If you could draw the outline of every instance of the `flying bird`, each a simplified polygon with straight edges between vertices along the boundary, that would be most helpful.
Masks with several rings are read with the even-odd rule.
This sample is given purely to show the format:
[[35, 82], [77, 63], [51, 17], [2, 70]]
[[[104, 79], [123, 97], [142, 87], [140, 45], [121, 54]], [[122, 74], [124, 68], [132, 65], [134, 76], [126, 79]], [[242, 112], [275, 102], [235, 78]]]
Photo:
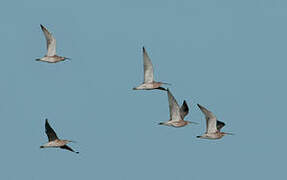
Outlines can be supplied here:
[[140, 85], [137, 87], [133, 88], [133, 90], [151, 90], [155, 89], [164, 90], [166, 91], [166, 89], [160, 86], [164, 84], [170, 85], [168, 83], [160, 82], [158, 82], [154, 81], [154, 71], [152, 63], [144, 47], [143, 48], [143, 55], [144, 73], [144, 82]]
[[233, 135], [232, 133], [220, 132], [220, 131], [225, 125], [225, 123], [218, 120], [217, 119], [215, 115], [210, 111], [208, 110], [204, 107], [198, 104], [197, 104], [200, 109], [205, 116], [206, 120], [206, 130], [205, 134], [201, 135], [202, 136], [197, 136], [197, 138], [210, 139], [219, 139], [223, 137], [225, 135]]
[[47, 44], [47, 53], [44, 57], [36, 59], [37, 61], [41, 61], [50, 63], [54, 63], [66, 60], [71, 58], [63, 57], [56, 55], [56, 40], [52, 35], [44, 26], [40, 24], [42, 30], [45, 36]]
[[187, 105], [186, 101], [184, 101], [182, 106], [180, 108], [176, 100], [169, 90], [168, 88], [167, 91], [168, 99], [169, 103], [170, 119], [170, 120], [166, 122], [162, 122], [158, 124], [161, 125], [163, 125], [177, 127], [182, 127], [187, 125], [188, 124], [192, 123], [197, 124], [197, 123], [189, 121], [185, 121], [184, 119], [187, 114], [188, 114], [189, 110], [188, 106]]
[[45, 129], [46, 129], [45, 131], [48, 137], [48, 141], [50, 141], [42, 146], [39, 147], [42, 148], [60, 148], [65, 149], [76, 153], [80, 153], [79, 152], [75, 152], [72, 148], [67, 145], [69, 142], [73, 142], [74, 141], [66, 140], [62, 140], [57, 137], [57, 135], [50, 125], [49, 126], [48, 119], [46, 119], [45, 124]]

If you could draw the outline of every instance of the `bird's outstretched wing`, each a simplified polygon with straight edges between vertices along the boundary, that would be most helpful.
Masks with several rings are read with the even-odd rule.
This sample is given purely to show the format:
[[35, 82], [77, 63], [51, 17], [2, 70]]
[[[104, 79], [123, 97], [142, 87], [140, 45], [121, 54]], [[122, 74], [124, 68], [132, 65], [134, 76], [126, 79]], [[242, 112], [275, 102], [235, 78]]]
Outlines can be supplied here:
[[187, 114], [189, 113], [189, 109], [187, 104], [185, 100], [184, 101], [180, 109], [180, 111], [182, 119], [184, 119]]
[[181, 111], [179, 106], [176, 100], [169, 90], [168, 88], [167, 91], [169, 104], [170, 118], [170, 120], [175, 121], [182, 120], [181, 115]]
[[45, 36], [47, 44], [47, 52], [46, 56], [52, 56], [56, 55], [56, 40], [48, 30], [42, 25], [40, 25], [43, 32]]
[[215, 133], [217, 132], [217, 128], [216, 124], [217, 122], [216, 117], [212, 112], [208, 110], [204, 107], [198, 104], [197, 104], [200, 109], [205, 116], [207, 125], [207, 129], [206, 132], [209, 133]]
[[72, 152], [79, 153], [79, 152], [74, 151], [72, 148], [66, 145], [62, 146], [60, 148], [68, 150]]
[[218, 120], [217, 121], [217, 130], [220, 131], [225, 125], [225, 123]]
[[52, 141], [57, 140], [55, 139], [59, 139], [58, 138], [55, 132], [49, 124], [48, 121], [48, 119], [46, 119], [45, 126], [46, 131], [45, 129], [45, 131], [48, 137], [49, 142]]
[[154, 73], [153, 66], [149, 57], [144, 47], [143, 48], [143, 58], [144, 64], [143, 62], [144, 66], [144, 83], [152, 83], [154, 80]]

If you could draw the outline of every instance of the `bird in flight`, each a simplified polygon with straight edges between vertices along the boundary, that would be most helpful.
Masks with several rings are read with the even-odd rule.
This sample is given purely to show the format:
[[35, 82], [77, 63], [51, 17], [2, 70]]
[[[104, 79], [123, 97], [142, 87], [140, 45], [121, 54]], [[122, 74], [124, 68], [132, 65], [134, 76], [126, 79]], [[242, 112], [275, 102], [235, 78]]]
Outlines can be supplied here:
[[184, 119], [187, 114], [189, 113], [189, 109], [187, 105], [186, 101], [184, 101], [182, 106], [180, 108], [176, 100], [169, 90], [168, 88], [167, 90], [168, 99], [169, 103], [170, 119], [170, 120], [166, 122], [162, 122], [158, 124], [161, 125], [163, 125], [177, 127], [182, 127], [187, 125], [188, 124], [192, 123], [197, 124], [197, 123], [189, 121], [185, 121]]
[[208, 110], [204, 107], [198, 104], [197, 104], [200, 109], [205, 116], [206, 120], [206, 131], [203, 135], [199, 136], [197, 136], [197, 138], [210, 139], [219, 139], [226, 135], [233, 135], [232, 133], [220, 132], [220, 131], [225, 125], [225, 123], [218, 120], [217, 119], [215, 115], [210, 111]]
[[159, 82], [154, 81], [154, 71], [152, 63], [144, 47], [143, 48], [143, 55], [144, 73], [144, 82], [140, 85], [137, 87], [133, 88], [133, 90], [151, 90], [155, 89], [164, 90], [166, 91], [166, 89], [162, 87], [160, 86], [164, 84], [165, 84], [169, 85], [167, 84], [169, 83]]
[[43, 32], [45, 36], [47, 44], [47, 53], [44, 57], [36, 59], [37, 61], [41, 61], [51, 63], [55, 63], [66, 60], [71, 58], [63, 57], [56, 55], [56, 40], [48, 30], [42, 25], [40, 25]]
[[79, 152], [75, 152], [72, 148], [67, 145], [69, 142], [73, 142], [74, 141], [66, 140], [62, 140], [58, 138], [55, 132], [49, 124], [48, 121], [48, 119], [46, 119], [45, 124], [45, 129], [46, 129], [45, 131], [48, 137], [48, 140], [49, 142], [39, 147], [42, 148], [60, 148], [65, 149], [76, 153], [80, 153]]

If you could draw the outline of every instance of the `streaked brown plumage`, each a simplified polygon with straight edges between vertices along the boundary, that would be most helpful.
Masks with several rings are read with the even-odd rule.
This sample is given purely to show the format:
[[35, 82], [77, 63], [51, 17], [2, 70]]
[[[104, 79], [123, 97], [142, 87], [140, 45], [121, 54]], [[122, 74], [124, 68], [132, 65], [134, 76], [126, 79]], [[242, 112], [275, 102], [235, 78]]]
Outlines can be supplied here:
[[39, 147], [42, 148], [60, 148], [65, 149], [76, 153], [80, 153], [79, 152], [75, 152], [73, 149], [66, 145], [70, 142], [74, 142], [73, 141], [67, 140], [62, 140], [57, 137], [57, 135], [50, 125], [49, 126], [48, 119], [46, 119], [45, 122], [45, 131], [48, 138], [48, 140], [49, 142]]
[[44, 57], [36, 59], [37, 61], [41, 61], [50, 63], [54, 63], [66, 60], [71, 58], [63, 57], [56, 55], [56, 40], [48, 30], [42, 25], [40, 25], [42, 30], [44, 34], [46, 39], [47, 49], [47, 53]]
[[169, 89], [167, 89], [168, 100], [169, 102], [170, 120], [166, 122], [162, 122], [158, 124], [161, 125], [163, 125], [177, 127], [182, 127], [187, 125], [188, 124], [192, 123], [196, 124], [196, 123], [189, 121], [185, 121], [184, 119], [187, 114], [188, 114], [189, 110], [186, 102], [184, 101], [182, 106], [180, 108], [176, 100], [172, 94], [171, 93]]
[[204, 107], [198, 104], [197, 104], [200, 109], [205, 116], [206, 120], [206, 131], [203, 135], [199, 136], [197, 136], [198, 138], [209, 139], [219, 139], [226, 135], [234, 135], [231, 133], [222, 132], [220, 131], [225, 125], [225, 123], [217, 120], [216, 116], [210, 111], [208, 110]]
[[140, 85], [137, 87], [133, 88], [133, 90], [151, 90], [155, 89], [164, 90], [166, 91], [166, 89], [162, 87], [160, 86], [164, 84], [168, 84], [169, 83], [158, 82], [154, 81], [154, 71], [153, 66], [149, 57], [144, 47], [143, 48], [143, 52], [144, 76], [144, 82]]

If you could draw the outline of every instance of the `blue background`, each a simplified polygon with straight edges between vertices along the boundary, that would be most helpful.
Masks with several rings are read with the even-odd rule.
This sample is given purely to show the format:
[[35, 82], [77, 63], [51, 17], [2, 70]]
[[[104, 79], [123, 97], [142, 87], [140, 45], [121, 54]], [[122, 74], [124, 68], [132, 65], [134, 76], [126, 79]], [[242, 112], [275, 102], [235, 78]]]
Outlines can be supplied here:
[[[284, 179], [286, 175], [286, 131], [287, 121], [285, 116], [287, 84], [286, 79], [287, 1], [281, 0], [203, 0], [167, 0], [163, 1], [145, 0], [123, 0], [117, 1], [99, 0], [82, 1], [56, 0], [42, 1], [38, 0], [16, 1], [1, 1], [0, 12], [0, 46], [1, 50], [0, 71], [0, 137], [1, 142], [0, 159], [0, 179], [7, 180], [27, 179], [32, 180], [65, 179], [76, 180], [81, 179], [158, 180], [251, 179]], [[154, 66], [156, 80], [171, 83], [170, 90], [181, 105], [184, 98], [190, 106], [190, 113], [186, 119], [200, 123], [182, 128], [173, 128], [156, 125], [169, 119], [167, 95], [162, 91], [133, 91], [132, 89], [143, 81], [142, 46], [145, 46]], [[222, 130], [237, 134], [213, 141], [195, 138], [205, 132], [205, 118], [196, 105], [198, 103], [206, 107], [227, 124]], [[60, 138], [75, 140], [70, 146], [76, 150], [81, 151], [79, 155], [59, 149], [39, 149], [47, 140], [44, 128], [44, 118], [48, 119]], [[46, 52], [46, 42], [39, 24], [46, 26], [53, 34], [57, 40], [57, 55], [73, 58], [72, 60], [54, 64], [36, 62], [35, 59], [43, 56]]]

